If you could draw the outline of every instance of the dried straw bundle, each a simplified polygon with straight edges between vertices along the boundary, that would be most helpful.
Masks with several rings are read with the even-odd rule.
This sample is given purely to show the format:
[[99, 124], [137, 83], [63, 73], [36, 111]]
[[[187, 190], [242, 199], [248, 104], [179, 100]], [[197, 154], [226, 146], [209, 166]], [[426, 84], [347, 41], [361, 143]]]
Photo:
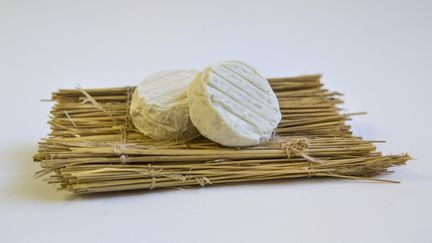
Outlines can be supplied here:
[[58, 183], [60, 189], [65, 189], [75, 193], [86, 193], [124, 190], [178, 187], [291, 178], [312, 177], [358, 178], [382, 181], [371, 177], [388, 172], [389, 167], [403, 164], [411, 158], [407, 154], [383, 156], [372, 143], [380, 141], [366, 141], [352, 135], [350, 126], [345, 123], [353, 114], [342, 114], [337, 105], [342, 103], [339, 93], [326, 91], [320, 81], [320, 74], [288, 78], [268, 79], [278, 97], [283, 117], [273, 140], [269, 143], [247, 148], [225, 148], [202, 137], [187, 141], [173, 141], [157, 142], [142, 135], [136, 131], [128, 115], [128, 109], [133, 87], [120, 88], [63, 90], [53, 93], [52, 99], [57, 102], [52, 109], [49, 123], [52, 130], [48, 137], [40, 142], [38, 152], [34, 157], [34, 161], [39, 162], [43, 170], [37, 172], [36, 176], [50, 174], [46, 180], [50, 183]]

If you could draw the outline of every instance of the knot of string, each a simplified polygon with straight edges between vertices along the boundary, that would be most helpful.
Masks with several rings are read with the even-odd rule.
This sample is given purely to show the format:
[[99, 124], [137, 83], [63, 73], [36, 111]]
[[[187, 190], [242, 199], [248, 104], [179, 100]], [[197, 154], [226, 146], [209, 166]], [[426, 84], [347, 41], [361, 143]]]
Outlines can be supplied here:
[[297, 157], [302, 157], [308, 161], [311, 162], [319, 162], [319, 160], [308, 155], [304, 152], [309, 148], [310, 144], [309, 139], [302, 137], [298, 138], [294, 138], [287, 141], [281, 143], [281, 147], [285, 152], [286, 153], [288, 158]]
[[126, 153], [125, 154], [123, 150], [128, 148], [128, 145], [125, 143], [118, 143], [113, 145], [113, 150], [114, 154], [118, 155], [121, 162], [123, 164], [127, 162], [128, 155]]

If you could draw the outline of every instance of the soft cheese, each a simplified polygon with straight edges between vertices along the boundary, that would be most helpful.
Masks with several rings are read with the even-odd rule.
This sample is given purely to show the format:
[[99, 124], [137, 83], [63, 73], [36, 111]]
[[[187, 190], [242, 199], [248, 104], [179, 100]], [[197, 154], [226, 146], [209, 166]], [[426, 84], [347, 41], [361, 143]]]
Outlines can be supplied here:
[[244, 63], [237, 61], [229, 61], [211, 65], [202, 72], [198, 74], [188, 90], [189, 108], [191, 120], [202, 135], [224, 146], [250, 146], [269, 141], [275, 128], [276, 128], [281, 119], [281, 115], [278, 100], [270, 85], [267, 80], [260, 75], [254, 68]]
[[172, 70], [170, 71], [161, 71], [153, 74], [144, 79], [136, 88], [132, 96], [130, 111], [131, 118], [136, 128], [145, 135], [157, 140], [174, 140], [191, 138], [199, 134], [190, 119], [187, 95], [187, 88], [194, 79], [198, 72], [194, 70]]

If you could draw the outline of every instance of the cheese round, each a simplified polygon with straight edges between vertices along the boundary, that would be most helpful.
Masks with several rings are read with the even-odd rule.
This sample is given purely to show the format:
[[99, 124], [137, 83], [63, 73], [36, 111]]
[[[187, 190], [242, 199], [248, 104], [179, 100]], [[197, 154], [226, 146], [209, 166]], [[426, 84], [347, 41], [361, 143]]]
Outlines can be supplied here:
[[156, 140], [175, 140], [191, 138], [199, 134], [197, 130], [193, 125], [190, 119], [189, 112], [187, 94], [188, 87], [194, 79], [198, 72], [194, 70], [172, 70], [170, 71], [161, 71], [153, 74], [144, 79], [136, 88], [132, 96], [130, 108], [130, 116], [136, 128], [145, 135]]
[[267, 80], [260, 75], [254, 68], [244, 63], [237, 61], [228, 61], [212, 65], [208, 67], [202, 72], [198, 74], [189, 88], [188, 93], [190, 117], [193, 123], [203, 136], [222, 145], [234, 147], [256, 145], [270, 140], [274, 131], [281, 119], [281, 115], [278, 100], [270, 85]]

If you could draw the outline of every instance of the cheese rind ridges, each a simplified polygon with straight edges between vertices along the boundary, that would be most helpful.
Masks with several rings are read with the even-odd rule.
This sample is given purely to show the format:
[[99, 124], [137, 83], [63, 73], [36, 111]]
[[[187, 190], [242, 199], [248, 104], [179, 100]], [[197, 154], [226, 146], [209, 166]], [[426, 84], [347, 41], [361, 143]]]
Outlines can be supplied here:
[[212, 65], [207, 68], [197, 76], [191, 85], [188, 92], [189, 105], [191, 120], [201, 134], [208, 138], [225, 146], [252, 146], [269, 140], [281, 119], [281, 115], [277, 98], [268, 82], [261, 76], [250, 66], [241, 62], [235, 61], [229, 61]]
[[190, 119], [187, 95], [187, 91], [188, 87], [195, 77], [198, 72], [194, 70], [173, 70], [169, 71], [163, 71], [157, 72], [147, 77], [138, 85], [133, 94], [130, 109], [130, 114], [135, 127], [143, 134], [157, 140], [172, 140], [187, 139], [195, 136], [199, 134]]

